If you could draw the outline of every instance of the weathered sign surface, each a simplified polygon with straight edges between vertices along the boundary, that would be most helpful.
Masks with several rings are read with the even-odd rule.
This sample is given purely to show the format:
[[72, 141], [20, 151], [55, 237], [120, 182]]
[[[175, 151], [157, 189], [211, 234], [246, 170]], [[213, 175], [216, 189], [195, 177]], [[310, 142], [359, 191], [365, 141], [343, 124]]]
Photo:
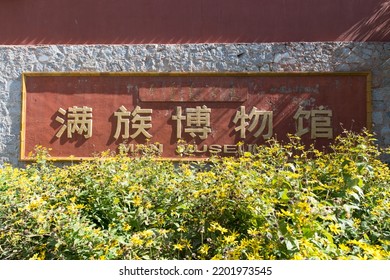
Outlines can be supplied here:
[[370, 92], [370, 75], [366, 73], [25, 73], [23, 77], [23, 95], [21, 145], [21, 160], [27, 160], [37, 144], [50, 148], [52, 157], [59, 160], [87, 158], [106, 150], [116, 151], [121, 143], [129, 155], [137, 149], [137, 145], [146, 143], [161, 153], [162, 157], [179, 159], [191, 152], [195, 158], [206, 158], [213, 154], [232, 156], [243, 151], [253, 152], [257, 146], [274, 137], [285, 141], [287, 133], [300, 136], [305, 143], [314, 143], [319, 147], [328, 145], [344, 129], [360, 130], [371, 125]]

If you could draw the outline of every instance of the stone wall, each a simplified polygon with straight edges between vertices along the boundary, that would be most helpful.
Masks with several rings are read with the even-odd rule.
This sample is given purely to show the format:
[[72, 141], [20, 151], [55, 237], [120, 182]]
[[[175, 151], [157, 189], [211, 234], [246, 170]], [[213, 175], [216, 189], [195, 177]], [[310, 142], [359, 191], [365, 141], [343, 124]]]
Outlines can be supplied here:
[[[0, 46], [0, 165], [4, 162], [10, 162], [15, 165], [20, 165], [19, 161], [21, 101], [21, 76], [23, 72], [72, 72], [76, 71], [107, 72], [302, 72], [360, 72], [371, 71], [373, 80], [372, 84], [373, 130], [377, 134], [378, 142], [381, 146], [390, 146], [390, 42], [384, 43], [323, 42], [321, 43], [275, 43], [253, 44], [201, 44], [167, 45], [55, 45], [33, 46]], [[341, 98], [339, 102], [349, 102]]]

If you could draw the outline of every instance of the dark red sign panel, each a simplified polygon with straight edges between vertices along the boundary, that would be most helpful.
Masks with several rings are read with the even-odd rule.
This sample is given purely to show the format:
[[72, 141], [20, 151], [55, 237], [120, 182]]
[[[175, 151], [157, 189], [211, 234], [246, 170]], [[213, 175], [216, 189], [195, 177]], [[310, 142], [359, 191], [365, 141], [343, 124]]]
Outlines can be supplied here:
[[52, 158], [61, 160], [87, 158], [106, 150], [117, 151], [120, 144], [130, 155], [142, 144], [148, 144], [166, 158], [182, 158], [190, 154], [196, 158], [206, 158], [213, 154], [231, 156], [244, 151], [254, 152], [257, 146], [272, 138], [285, 141], [287, 133], [300, 136], [305, 143], [314, 143], [318, 146], [326, 146], [344, 129], [360, 130], [364, 127], [370, 127], [370, 75], [366, 73], [270, 73], [266, 74], [252, 73], [136, 73], [30, 73], [24, 75], [21, 157], [24, 161], [37, 144], [51, 149]]

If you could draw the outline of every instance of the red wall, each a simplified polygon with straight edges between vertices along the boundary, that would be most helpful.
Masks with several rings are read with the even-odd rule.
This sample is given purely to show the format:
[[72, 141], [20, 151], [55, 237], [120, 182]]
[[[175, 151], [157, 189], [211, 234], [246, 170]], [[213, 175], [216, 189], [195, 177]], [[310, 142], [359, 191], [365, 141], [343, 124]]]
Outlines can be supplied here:
[[151, 43], [215, 43], [252, 42], [312, 41], [390, 41], [390, 0], [1, 0], [0, 5], [0, 44], [108, 44]]

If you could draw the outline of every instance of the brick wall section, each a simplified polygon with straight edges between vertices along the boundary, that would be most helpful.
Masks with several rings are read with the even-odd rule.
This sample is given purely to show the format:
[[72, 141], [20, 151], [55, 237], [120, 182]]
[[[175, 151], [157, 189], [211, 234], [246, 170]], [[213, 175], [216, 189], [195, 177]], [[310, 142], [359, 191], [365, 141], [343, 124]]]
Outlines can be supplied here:
[[[30, 46], [0, 46], [0, 165], [4, 162], [10, 162], [15, 165], [20, 165], [19, 161], [21, 101], [21, 73], [26, 72], [70, 72], [81, 71], [104, 72], [298, 72], [302, 71], [317, 72], [356, 72], [371, 71], [373, 79], [372, 85], [373, 129], [377, 135], [379, 144], [384, 147], [390, 145], [390, 42], [322, 42], [320, 43], [274, 43], [252, 44], [193, 44], [171, 45], [60, 45]], [[341, 98], [339, 102], [349, 102]]]

